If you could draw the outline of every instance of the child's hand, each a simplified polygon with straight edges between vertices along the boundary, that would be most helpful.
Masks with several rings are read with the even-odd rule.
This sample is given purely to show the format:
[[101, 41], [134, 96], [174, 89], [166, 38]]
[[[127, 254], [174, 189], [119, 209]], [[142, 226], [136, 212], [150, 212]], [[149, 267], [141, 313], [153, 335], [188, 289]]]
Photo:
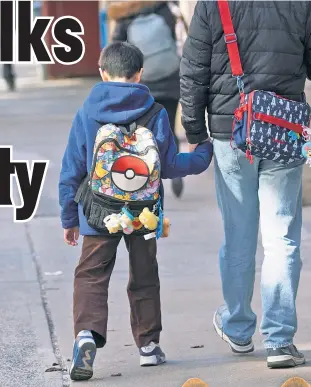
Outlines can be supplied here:
[[195, 151], [195, 150], [199, 144], [189, 144], [189, 151], [190, 153]]
[[200, 173], [207, 169], [209, 166], [211, 162], [213, 155], [213, 144], [212, 142], [207, 140], [199, 144], [195, 150], [194, 153], [198, 154], [204, 161], [205, 166]]
[[77, 242], [79, 238], [79, 227], [75, 227], [68, 229], [64, 229], [64, 240], [68, 245], [73, 246], [77, 246], [78, 244]]

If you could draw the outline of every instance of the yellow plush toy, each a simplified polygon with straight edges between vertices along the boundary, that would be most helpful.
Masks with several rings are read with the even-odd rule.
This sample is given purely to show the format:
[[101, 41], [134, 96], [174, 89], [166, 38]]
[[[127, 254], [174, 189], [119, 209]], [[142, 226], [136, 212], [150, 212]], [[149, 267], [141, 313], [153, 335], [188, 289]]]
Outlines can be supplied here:
[[107, 216], [104, 220], [105, 225], [111, 235], [112, 234], [117, 233], [118, 231], [122, 229], [120, 223], [120, 215], [114, 214]]
[[144, 208], [142, 212], [139, 216], [139, 220], [143, 225], [145, 228], [152, 231], [156, 229], [158, 224], [159, 218], [154, 214], [147, 208]]

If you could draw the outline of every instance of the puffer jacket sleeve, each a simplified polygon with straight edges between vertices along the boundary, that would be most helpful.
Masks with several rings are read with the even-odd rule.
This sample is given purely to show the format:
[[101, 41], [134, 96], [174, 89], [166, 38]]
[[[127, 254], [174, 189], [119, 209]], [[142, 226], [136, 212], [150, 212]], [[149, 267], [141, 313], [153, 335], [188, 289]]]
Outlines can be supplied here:
[[306, 40], [305, 57], [305, 62], [306, 66], [307, 74], [308, 79], [311, 80], [311, 3], [310, 3], [308, 8], [307, 17]]
[[182, 122], [186, 132], [188, 142], [192, 144], [200, 143], [208, 138], [208, 136], [205, 119], [205, 113], [207, 105], [211, 70], [212, 36], [211, 31], [208, 21], [207, 6], [205, 1], [198, 1], [194, 13], [189, 29], [189, 33], [184, 46], [180, 72], [181, 78], [181, 90]]

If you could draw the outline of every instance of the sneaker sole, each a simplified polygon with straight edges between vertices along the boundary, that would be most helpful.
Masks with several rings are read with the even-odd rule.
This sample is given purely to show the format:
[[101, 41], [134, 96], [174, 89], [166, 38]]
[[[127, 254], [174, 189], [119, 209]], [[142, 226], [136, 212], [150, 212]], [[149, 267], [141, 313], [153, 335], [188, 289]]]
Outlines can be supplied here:
[[165, 356], [157, 355], [154, 355], [150, 356], [140, 356], [140, 366], [143, 367], [148, 367], [157, 366], [166, 362], [166, 360]]
[[84, 380], [89, 380], [93, 375], [93, 363], [95, 358], [96, 352], [96, 347], [95, 343], [88, 341], [83, 342], [81, 339], [81, 346], [79, 347], [79, 351], [77, 355], [72, 364], [70, 371], [70, 376], [71, 380], [79, 381]]
[[250, 344], [246, 346], [240, 346], [232, 342], [228, 336], [217, 326], [216, 320], [216, 316], [217, 312], [215, 312], [213, 319], [213, 325], [216, 332], [221, 339], [227, 343], [232, 351], [233, 352], [239, 354], [245, 354], [250, 353], [254, 351], [254, 347], [253, 343]]
[[267, 359], [267, 364], [268, 368], [288, 368], [297, 366], [305, 364], [305, 358], [295, 358], [294, 356], [288, 355], [285, 355], [281, 356], [269, 356]]

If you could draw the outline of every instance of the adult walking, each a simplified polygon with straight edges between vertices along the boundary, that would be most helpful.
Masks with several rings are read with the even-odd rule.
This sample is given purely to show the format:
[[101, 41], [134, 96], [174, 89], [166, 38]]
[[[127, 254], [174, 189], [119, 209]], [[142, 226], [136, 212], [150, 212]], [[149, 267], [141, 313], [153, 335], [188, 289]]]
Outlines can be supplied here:
[[[169, 118], [171, 127], [175, 135], [175, 140], [179, 150], [179, 140], [176, 135], [175, 126], [176, 114], [180, 96], [180, 83], [179, 79], [180, 57], [177, 52], [176, 35], [175, 31], [176, 23], [176, 18], [169, 7], [168, 2], [158, 1], [122, 1], [120, 2], [110, 2], [108, 10], [108, 15], [109, 19], [115, 20], [116, 24], [112, 38], [113, 41], [127, 41], [138, 47], [144, 55], [144, 70], [141, 82], [148, 87], [156, 101], [164, 106], [167, 111]], [[181, 178], [177, 178], [172, 180], [172, 188], [176, 197], [180, 197], [183, 190], [183, 182]]]
[[7, 86], [10, 91], [14, 91], [15, 89], [15, 75], [14, 73], [12, 64], [4, 64], [3, 67], [3, 77], [7, 84]]
[[[224, 240], [220, 253], [220, 268], [225, 305], [219, 308], [214, 315], [214, 326], [219, 336], [229, 344], [234, 353], [248, 353], [254, 350], [252, 339], [256, 326], [256, 316], [251, 307], [255, 275], [255, 258], [258, 238], [259, 214], [264, 252], [261, 287], [263, 314], [261, 329], [267, 354], [268, 366], [272, 368], [293, 366], [305, 363], [305, 357], [292, 345], [297, 328], [296, 299], [301, 267], [300, 249], [302, 221], [302, 203], [301, 196], [303, 161], [299, 160], [286, 164], [254, 156], [251, 164], [243, 152], [230, 142], [234, 110], [239, 106], [239, 92], [236, 81], [231, 72], [239, 67], [238, 56], [239, 51], [244, 72], [243, 80], [246, 94], [254, 90], [266, 90], [296, 101], [303, 101], [306, 77], [311, 77], [311, 9], [310, 2], [247, 1], [229, 2], [229, 14], [224, 15], [222, 22], [218, 2], [200, 1], [196, 7], [184, 48], [181, 66], [181, 92], [182, 118], [191, 150], [208, 137], [204, 114], [207, 109], [209, 130], [214, 143], [215, 165], [215, 177], [217, 197], [224, 224]], [[230, 32], [224, 37], [223, 21]], [[243, 91], [243, 85], [238, 77], [240, 90]], [[282, 140], [273, 139], [277, 144], [283, 144]], [[230, 63], [227, 49], [230, 51]], [[231, 16], [234, 32], [231, 27]]]

